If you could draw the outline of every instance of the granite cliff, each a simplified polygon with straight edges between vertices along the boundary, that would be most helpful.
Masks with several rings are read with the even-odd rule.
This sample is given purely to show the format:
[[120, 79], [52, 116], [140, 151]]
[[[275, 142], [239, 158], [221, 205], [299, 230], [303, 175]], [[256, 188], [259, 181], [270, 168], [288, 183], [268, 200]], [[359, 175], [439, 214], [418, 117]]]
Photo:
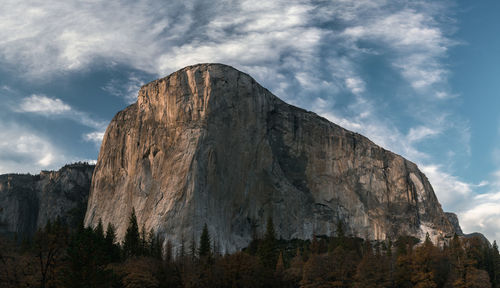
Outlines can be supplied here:
[[57, 217], [71, 225], [75, 224], [83, 218], [88, 198], [94, 166], [80, 163], [63, 166], [59, 171], [42, 171], [39, 175], [17, 174], [8, 174], [0, 175], [0, 234], [16, 234], [20, 237], [30, 237], [38, 229], [44, 227], [48, 220], [54, 221]]
[[233, 251], [247, 246], [252, 237], [253, 228], [262, 233], [268, 215], [272, 216], [278, 236], [284, 238], [309, 238], [314, 234], [333, 234], [338, 221], [343, 222], [349, 234], [378, 239], [406, 234], [422, 238], [428, 233], [435, 242], [452, 236], [455, 231], [442, 209], [427, 178], [414, 163], [378, 146], [365, 137], [342, 128], [315, 114], [285, 103], [260, 85], [248, 75], [229, 66], [218, 64], [200, 64], [182, 69], [168, 76], [145, 85], [140, 89], [137, 102], [117, 114], [107, 128], [94, 173], [85, 221], [86, 225], [95, 226], [101, 218], [105, 226], [111, 222], [116, 226], [119, 239], [123, 239], [131, 211], [135, 208], [139, 224], [148, 230], [152, 228], [178, 247], [182, 240], [198, 239], [205, 222], [213, 238], [224, 251]]

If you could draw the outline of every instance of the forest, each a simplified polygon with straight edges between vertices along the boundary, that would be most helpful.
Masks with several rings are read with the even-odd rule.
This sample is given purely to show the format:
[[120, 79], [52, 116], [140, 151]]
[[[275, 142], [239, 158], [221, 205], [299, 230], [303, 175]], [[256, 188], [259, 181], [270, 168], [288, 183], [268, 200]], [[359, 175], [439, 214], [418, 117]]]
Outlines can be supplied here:
[[94, 229], [82, 225], [71, 227], [59, 219], [49, 223], [29, 239], [22, 240], [4, 237], [0, 238], [0, 287], [203, 287], [398, 287], [500, 287], [500, 256], [496, 242], [491, 245], [478, 238], [467, 238], [455, 236], [441, 247], [434, 246], [428, 235], [422, 244], [415, 237], [403, 236], [395, 240], [371, 241], [345, 235], [342, 224], [338, 223], [335, 235], [325, 236], [314, 235], [311, 240], [286, 240], [277, 239], [272, 219], [268, 218], [264, 235], [256, 235], [248, 247], [237, 253], [222, 255], [217, 243], [212, 242], [206, 224], [199, 239], [188, 239], [174, 252], [171, 243], [159, 238], [154, 231], [146, 231], [138, 225], [134, 211], [129, 217], [129, 224], [124, 241], [118, 244], [113, 224], [104, 228], [101, 221]]

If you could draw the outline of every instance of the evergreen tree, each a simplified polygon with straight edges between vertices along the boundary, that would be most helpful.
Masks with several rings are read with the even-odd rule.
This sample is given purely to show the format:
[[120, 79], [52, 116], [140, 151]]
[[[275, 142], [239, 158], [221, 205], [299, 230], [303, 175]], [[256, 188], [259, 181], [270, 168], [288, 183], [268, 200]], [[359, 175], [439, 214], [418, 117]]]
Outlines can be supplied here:
[[186, 254], [185, 239], [183, 233], [181, 236], [181, 244], [180, 248], [178, 252], [177, 258], [178, 258], [182, 261], [180, 262], [184, 262], [184, 261]]
[[151, 228], [148, 234], [147, 239], [146, 248], [148, 256], [149, 255], [155, 257], [156, 252], [156, 242], [158, 237], [155, 234], [154, 230], [155, 229]]
[[411, 268], [412, 271], [411, 280], [415, 288], [416, 287], [437, 287], [436, 278], [435, 264], [438, 258], [439, 250], [433, 244], [428, 233], [427, 232], [425, 241], [422, 246], [417, 248], [412, 259]]
[[[391, 282], [389, 270], [389, 261], [387, 256], [383, 256], [379, 253], [374, 254], [371, 244], [369, 240], [365, 240], [364, 256], [361, 261], [357, 267], [357, 272], [355, 276], [355, 282], [354, 287], [359, 288], [365, 287], [368, 288], [378, 288], [389, 287], [391, 286]], [[377, 247], [376, 250], [380, 250]]]
[[102, 220], [103, 219], [99, 218], [98, 225], [94, 228], [94, 232], [98, 240], [100, 240], [104, 241], [104, 232]]
[[107, 254], [109, 262], [116, 262], [120, 260], [120, 246], [115, 243], [116, 241], [116, 233], [114, 227], [111, 223], [108, 223], [104, 240]]
[[319, 254], [320, 252], [320, 246], [317, 238], [316, 235], [313, 235], [310, 247], [310, 250], [312, 254]]
[[72, 235], [71, 240], [66, 250], [67, 264], [64, 271], [65, 276], [63, 280], [65, 287], [109, 287], [111, 279], [111, 273], [104, 268], [109, 260], [105, 254], [104, 242], [96, 232], [98, 229], [85, 228], [81, 227]]
[[141, 242], [137, 220], [135, 212], [135, 209], [132, 209], [131, 215], [129, 219], [129, 225], [127, 229], [124, 241], [123, 246], [124, 253], [126, 257], [134, 256], [138, 256], [141, 251]]
[[344, 226], [343, 222], [339, 219], [339, 220], [337, 223], [336, 231], [337, 237], [337, 242], [335, 246], [342, 246], [344, 249], [346, 240]]
[[114, 244], [116, 240], [116, 234], [114, 226], [110, 223], [109, 222], [106, 231], [105, 238], [105, 242], [109, 244]]
[[140, 236], [140, 255], [148, 255], [148, 241], [145, 229], [145, 224], [143, 224], [141, 229]]
[[172, 244], [170, 240], [167, 240], [165, 252], [165, 259], [167, 263], [168, 263], [172, 262], [173, 258], [172, 249]]
[[283, 253], [284, 252], [280, 251], [276, 266], [276, 273], [275, 271], [276, 276], [281, 277], [282, 277], [285, 269], [283, 257]]
[[190, 256], [192, 261], [194, 262], [196, 260], [197, 252], [197, 245], [193, 234], [190, 245]]
[[199, 257], [202, 258], [206, 257], [209, 258], [211, 257], [211, 243], [210, 236], [208, 230], [207, 225], [205, 222], [200, 238], [200, 242], [198, 252]]
[[273, 221], [270, 215], [267, 220], [266, 231], [264, 238], [261, 242], [258, 251], [259, 257], [264, 267], [268, 269], [274, 269], [276, 266], [277, 258], [278, 256], [276, 250], [276, 239]]
[[500, 287], [500, 256], [497, 243], [496, 240], [493, 242], [492, 251], [492, 263], [493, 277], [491, 277], [491, 280], [493, 287]]

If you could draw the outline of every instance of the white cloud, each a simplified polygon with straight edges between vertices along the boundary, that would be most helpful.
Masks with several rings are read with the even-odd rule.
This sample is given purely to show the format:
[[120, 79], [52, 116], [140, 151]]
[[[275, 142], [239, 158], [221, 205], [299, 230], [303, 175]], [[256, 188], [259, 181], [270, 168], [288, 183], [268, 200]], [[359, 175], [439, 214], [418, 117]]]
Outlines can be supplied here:
[[62, 114], [71, 110], [71, 107], [63, 102], [62, 100], [50, 98], [44, 95], [38, 95], [34, 94], [29, 97], [22, 99], [19, 108], [19, 112], [30, 112], [34, 113], [50, 115], [52, 114], [57, 115]]
[[54, 116], [68, 118], [86, 126], [98, 129], [103, 129], [108, 124], [105, 122], [96, 120], [87, 113], [76, 110], [69, 105], [65, 103], [60, 99], [48, 97], [44, 95], [37, 95], [35, 94], [28, 97], [23, 98], [18, 106], [13, 108], [13, 111], [20, 113], [31, 113], [38, 114], [49, 117]]
[[411, 127], [406, 138], [411, 143], [413, 143], [418, 142], [430, 137], [438, 135], [440, 132], [438, 130], [423, 126], [419, 126], [419, 127]]
[[[380, 53], [375, 49], [362, 47], [357, 43], [363, 40], [385, 45], [380, 49], [394, 54], [393, 66], [418, 89], [447, 81], [448, 73], [441, 61], [454, 43], [445, 35], [436, 19], [446, 8], [433, 3], [400, 3], [399, 7], [386, 1], [336, 1], [320, 3], [309, 1], [273, 1], [203, 2], [168, 3], [152, 0], [136, 2], [110, 1], [83, 4], [71, 1], [57, 3], [41, 2], [35, 6], [28, 2], [11, 0], [4, 2], [0, 18], [0, 55], [6, 62], [20, 67], [30, 77], [48, 78], [63, 71], [84, 69], [97, 61], [111, 64], [118, 63], [161, 76], [188, 65], [203, 62], [223, 62], [249, 72], [272, 91], [292, 102], [297, 96], [306, 97], [302, 90], [319, 92], [326, 89], [332, 93], [345, 90], [357, 95], [366, 92], [366, 82], [358, 71], [363, 69], [360, 59], [364, 54]], [[112, 94], [121, 95], [131, 102], [136, 98], [136, 89], [142, 84], [141, 80], [130, 77], [130, 85], [110, 83], [104, 88]], [[440, 93], [433, 93], [439, 98], [447, 92], [441, 89]]]
[[[446, 55], [448, 49], [456, 43], [444, 35], [439, 23], [437, 23], [433, 14], [440, 10], [439, 7], [433, 7], [437, 10], [418, 10], [409, 8], [391, 13], [375, 13], [374, 18], [369, 21], [363, 22], [355, 26], [347, 28], [342, 34], [355, 43], [362, 40], [370, 40], [383, 43], [385, 48], [395, 54], [393, 64], [411, 84], [416, 89], [425, 89], [435, 84], [440, 84], [446, 81], [448, 74], [447, 70], [441, 61]], [[443, 95], [441, 90], [441, 94], [436, 95], [438, 98]]]
[[486, 194], [478, 195], [470, 200], [475, 203], [459, 214], [461, 225], [465, 231], [471, 232], [474, 231], [479, 231], [485, 234], [486, 237], [491, 241], [496, 240], [500, 240], [500, 192], [494, 192]]
[[84, 139], [85, 141], [94, 142], [99, 148], [101, 144], [105, 133], [104, 131], [95, 131], [90, 133], [84, 134]]
[[365, 84], [361, 79], [352, 77], [350, 77], [345, 79], [346, 85], [348, 89], [350, 89], [353, 94], [359, 94], [364, 92], [365, 90]]
[[122, 79], [113, 79], [106, 84], [102, 89], [112, 95], [123, 98], [128, 104], [134, 103], [137, 99], [138, 92], [141, 86], [145, 84], [145, 81], [138, 76], [134, 74], [130, 74], [124, 82]]
[[[107, 125], [106, 121], [100, 121], [96, 120], [87, 113], [75, 109], [65, 103], [60, 99], [48, 97], [44, 95], [37, 95], [35, 94], [28, 97], [23, 98], [18, 106], [13, 108], [13, 111], [20, 113], [32, 113], [41, 115], [45, 117], [60, 117], [70, 119], [85, 126], [97, 129], [96, 131], [89, 133], [83, 135], [83, 140], [93, 142], [99, 147], [104, 134], [104, 130]], [[48, 153], [40, 160], [39, 164], [46, 166], [50, 164], [54, 157], [52, 154]]]
[[[287, 101], [311, 110], [346, 128], [364, 134], [376, 143], [404, 156], [420, 165], [431, 181], [444, 207], [465, 211], [475, 211], [473, 205], [482, 198], [473, 198], [475, 185], [467, 183], [449, 173], [444, 166], [436, 165], [429, 153], [418, 148], [418, 144], [449, 134], [452, 129], [459, 135], [459, 145], [468, 146], [470, 133], [465, 125], [450, 124], [455, 118], [442, 117], [446, 112], [432, 101], [444, 102], [458, 96], [447, 88], [449, 73], [445, 60], [449, 49], [456, 44], [446, 32], [446, 23], [439, 22], [447, 12], [445, 6], [434, 1], [389, 1], [385, 0], [331, 1], [256, 1], [170, 2], [149, 0], [124, 2], [119, 0], [81, 2], [73, 1], [47, 1], [34, 4], [29, 1], [4, 0], [0, 13], [0, 61], [22, 71], [28, 80], [39, 79], [48, 80], [62, 73], [88, 69], [97, 63], [107, 65], [124, 65], [159, 76], [163, 76], [185, 66], [201, 62], [223, 62], [249, 73], [270, 90]], [[404, 118], [391, 118], [382, 100], [372, 95], [370, 79], [364, 73], [368, 64], [363, 60], [370, 57], [389, 61], [389, 78], [405, 78], [405, 95], [409, 111]], [[33, 95], [24, 99], [19, 109], [27, 112], [72, 119], [95, 130], [82, 136], [85, 141], [100, 143], [105, 125], [87, 113], [76, 110], [61, 100], [41, 95]], [[18, 147], [38, 165], [56, 163], [59, 155], [49, 142], [39, 135], [29, 141], [11, 129], [12, 136], [4, 134], [7, 139], [18, 139], [13, 147]], [[102, 88], [107, 92], [133, 102], [144, 80], [132, 73], [126, 83], [115, 79]], [[21, 147], [31, 141], [42, 149], [33, 155]], [[401, 130], [396, 121], [411, 120], [412, 125]], [[470, 200], [469, 207], [460, 206], [461, 199]], [[389, 96], [385, 99], [400, 101]], [[433, 99], [424, 102], [425, 96]]]
[[29, 173], [37, 173], [43, 169], [55, 169], [65, 164], [65, 157], [58, 147], [57, 147], [47, 138], [26, 127], [11, 123], [7, 124], [0, 122], [0, 174], [16, 172]]
[[420, 169], [425, 173], [433, 187], [437, 195], [439, 200], [443, 205], [443, 206], [453, 208], [455, 213], [464, 209], [464, 206], [469, 205], [468, 201], [473, 194], [474, 185], [461, 180], [457, 177], [445, 172], [442, 166], [436, 165], [420, 165]]

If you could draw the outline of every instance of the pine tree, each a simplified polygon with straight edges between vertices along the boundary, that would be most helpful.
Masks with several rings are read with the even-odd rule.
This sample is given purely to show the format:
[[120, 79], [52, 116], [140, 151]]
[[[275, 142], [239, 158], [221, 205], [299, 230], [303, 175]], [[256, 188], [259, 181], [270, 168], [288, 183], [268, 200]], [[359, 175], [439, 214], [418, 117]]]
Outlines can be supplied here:
[[103, 219], [99, 218], [98, 225], [94, 228], [94, 232], [96, 236], [99, 241], [104, 241], [104, 233], [102, 220]]
[[273, 221], [271, 216], [269, 216], [267, 222], [266, 228], [266, 232], [264, 238], [260, 244], [258, 251], [259, 257], [264, 267], [268, 269], [274, 269], [276, 265], [277, 258], [278, 256], [276, 252], [276, 239]]
[[183, 233], [181, 236], [181, 243], [180, 248], [178, 252], [177, 258], [181, 260], [181, 263], [183, 263], [185, 259], [186, 255], [185, 239]]
[[312, 254], [319, 254], [320, 252], [319, 243], [317, 238], [316, 235], [313, 235], [311, 243], [310, 248]]
[[[355, 276], [355, 283], [354, 287], [359, 288], [366, 287], [375, 288], [390, 287], [391, 282], [390, 279], [389, 266], [388, 259], [384, 256], [379, 253], [374, 254], [373, 249], [371, 245], [370, 240], [365, 240], [364, 254], [362, 259], [357, 268], [357, 272]], [[380, 251], [377, 246], [376, 250]]]
[[103, 245], [96, 234], [96, 230], [89, 227], [85, 228], [81, 227], [77, 232], [72, 235], [71, 240], [66, 251], [66, 263], [64, 271], [64, 287], [110, 287], [110, 273], [103, 268], [109, 260], [106, 254]]
[[172, 244], [170, 240], [167, 240], [166, 246], [165, 259], [167, 263], [171, 263], [172, 259]]
[[147, 238], [145, 225], [143, 222], [140, 233], [140, 254], [143, 255], [149, 255], [148, 242], [148, 238]]
[[120, 260], [120, 246], [115, 243], [116, 241], [116, 233], [114, 227], [111, 223], [108, 223], [105, 236], [104, 243], [105, 241], [106, 252], [108, 256], [109, 262], [116, 262]]
[[431, 288], [437, 286], [435, 279], [436, 274], [433, 268], [436, 261], [438, 257], [438, 250], [433, 244], [428, 233], [427, 232], [426, 238], [422, 246], [417, 248], [413, 257], [411, 266], [412, 270], [411, 280], [415, 287], [427, 287]]
[[124, 253], [126, 257], [134, 256], [138, 256], [141, 251], [141, 242], [137, 220], [135, 212], [135, 209], [132, 209], [131, 215], [129, 219], [129, 225], [127, 229], [124, 241], [123, 247]]
[[208, 230], [207, 225], [205, 222], [200, 239], [200, 245], [198, 250], [198, 254], [200, 258], [206, 258], [204, 257], [210, 258], [211, 256], [211, 243], [210, 236]]
[[496, 240], [493, 242], [492, 251], [493, 256], [492, 254], [493, 277], [491, 277], [491, 280], [493, 287], [500, 287], [500, 256], [497, 243]]
[[275, 272], [276, 276], [281, 277], [282, 277], [283, 274], [285, 269], [283, 258], [283, 253], [284, 252], [280, 251], [276, 266], [276, 268]]
[[190, 249], [190, 256], [192, 261], [194, 262], [196, 260], [197, 252], [197, 246], [193, 233], [193, 237], [192, 237], [189, 249]]
[[339, 222], [338, 220], [336, 230], [337, 238], [337, 245], [335, 246], [343, 246], [341, 247], [345, 248], [345, 232], [343, 223], [339, 218]]
[[114, 244], [116, 240], [116, 233], [114, 227], [111, 223], [108, 223], [107, 229], [106, 230], [105, 239], [106, 243], [110, 244]]

